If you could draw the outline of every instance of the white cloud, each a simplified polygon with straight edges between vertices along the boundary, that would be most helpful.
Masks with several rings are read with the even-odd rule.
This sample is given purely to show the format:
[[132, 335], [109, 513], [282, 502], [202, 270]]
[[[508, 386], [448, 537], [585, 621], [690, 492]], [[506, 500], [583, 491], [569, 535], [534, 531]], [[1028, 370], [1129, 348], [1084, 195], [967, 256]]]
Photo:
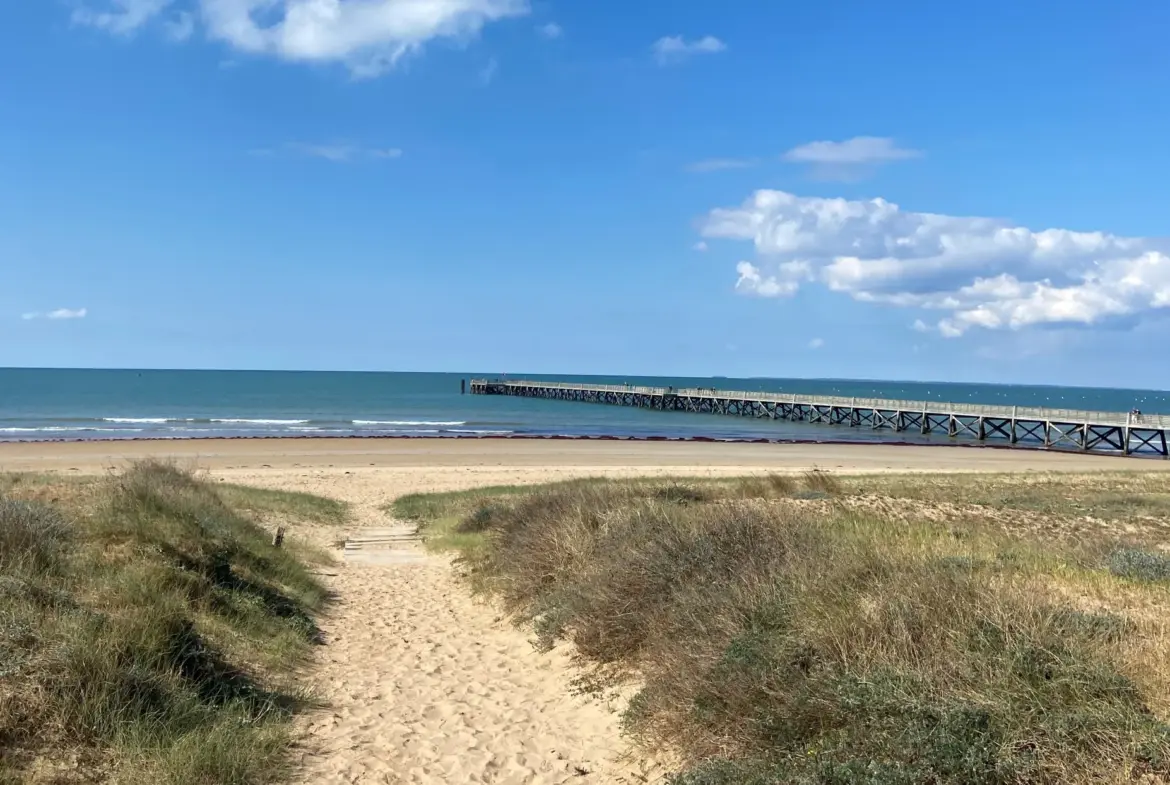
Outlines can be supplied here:
[[694, 251], [701, 252], [706, 252], [709, 248], [708, 244], [704, 241], [697, 241], [692, 247]]
[[262, 148], [250, 151], [253, 156], [270, 157], [285, 152], [294, 155], [319, 159], [341, 164], [358, 162], [364, 160], [387, 160], [400, 158], [404, 152], [398, 148], [384, 148], [370, 147], [349, 143], [314, 144], [304, 143], [289, 143], [278, 149]]
[[74, 309], [60, 308], [46, 313], [37, 312], [23, 313], [21, 319], [28, 320], [40, 319], [63, 320], [81, 319], [87, 317], [87, 308]]
[[72, 23], [96, 28], [115, 35], [124, 36], [132, 35], [155, 17], [171, 4], [172, 0], [109, 0], [100, 6], [105, 10], [95, 10], [87, 5], [81, 6], [72, 11]]
[[748, 168], [758, 165], [758, 159], [720, 158], [715, 158], [696, 162], [687, 166], [688, 171], [696, 173], [706, 173], [726, 170]]
[[746, 261], [742, 261], [737, 264], [737, 271], [740, 275], [735, 288], [740, 291], [765, 297], [781, 297], [794, 295], [798, 291], [800, 286], [799, 282], [791, 280], [783, 280], [775, 276], [764, 278], [761, 274], [760, 269]]
[[[207, 30], [208, 36], [239, 52], [274, 57], [285, 61], [346, 64], [355, 78], [376, 77], [394, 68], [403, 58], [422, 49], [430, 41], [444, 38], [461, 44], [477, 36], [486, 24], [529, 13], [528, 0], [182, 0], [188, 9], [172, 22], [171, 34], [179, 32], [183, 38], [193, 33], [196, 10]], [[175, 0], [106, 0], [105, 10], [96, 11], [85, 5], [74, 12], [73, 21], [121, 35], [133, 33], [169, 8]]]
[[661, 37], [651, 47], [658, 64], [665, 65], [680, 62], [688, 57], [700, 54], [715, 54], [725, 50], [726, 46], [720, 39], [709, 35], [699, 39], [688, 41], [682, 35]]
[[554, 22], [550, 22], [537, 28], [538, 33], [545, 39], [552, 40], [560, 38], [563, 34], [563, 30], [561, 26]]
[[180, 11], [173, 19], [169, 20], [165, 23], [166, 34], [172, 41], [179, 42], [183, 42], [189, 39], [193, 34], [195, 30], [195, 15], [186, 11]]
[[[880, 198], [864, 201], [802, 197], [780, 191], [760, 190], [740, 206], [710, 211], [702, 225], [703, 236], [752, 241], [760, 258], [738, 264], [738, 291], [765, 297], [793, 296], [803, 284], [814, 282], [862, 301], [940, 313], [933, 329], [950, 338], [974, 329], [1017, 329], [1040, 324], [1095, 324], [1113, 317], [1130, 316], [1170, 306], [1170, 243], [1103, 233], [1052, 229], [1034, 231], [997, 219], [908, 212]], [[926, 329], [926, 322], [919, 318], [915, 328]]]
[[809, 341], [808, 347], [813, 350], [819, 349], [823, 347], [825, 343], [822, 338], [814, 338]]
[[919, 157], [922, 152], [914, 150], [899, 148], [892, 139], [880, 137], [855, 137], [842, 142], [824, 141], [815, 141], [795, 147], [785, 153], [783, 158], [789, 162], [824, 164], [865, 164], [882, 163]]
[[828, 141], [815, 141], [792, 148], [783, 155], [782, 159], [789, 162], [809, 165], [814, 178], [833, 180], [854, 180], [884, 164], [921, 157], [921, 151], [898, 147], [891, 138], [861, 136], [840, 142]]
[[356, 78], [375, 77], [388, 71], [408, 55], [419, 51], [429, 40], [443, 38], [464, 42], [478, 35], [485, 24], [529, 13], [528, 0], [199, 0], [210, 35], [240, 51], [300, 62], [344, 62]]

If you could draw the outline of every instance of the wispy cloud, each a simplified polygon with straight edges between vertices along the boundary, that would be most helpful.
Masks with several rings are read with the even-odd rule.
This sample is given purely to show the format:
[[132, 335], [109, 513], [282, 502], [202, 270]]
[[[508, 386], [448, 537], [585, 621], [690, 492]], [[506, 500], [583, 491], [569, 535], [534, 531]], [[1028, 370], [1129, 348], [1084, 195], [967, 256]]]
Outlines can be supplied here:
[[563, 34], [563, 30], [561, 26], [554, 22], [550, 22], [540, 26], [537, 29], [538, 34], [544, 38], [550, 40], [559, 39]]
[[373, 161], [397, 159], [404, 155], [400, 148], [389, 148], [369, 147], [351, 143], [342, 143], [322, 144], [293, 142], [278, 148], [258, 148], [250, 151], [253, 156], [270, 157], [285, 154], [296, 156], [320, 159], [334, 163], [345, 164], [366, 161]]
[[96, 10], [88, 4], [75, 8], [71, 17], [73, 23], [99, 29], [115, 35], [124, 36], [132, 35], [158, 15], [171, 4], [172, 0], [109, 0], [100, 6], [102, 10]]
[[1121, 319], [1133, 320], [1170, 307], [1170, 240], [1058, 229], [1033, 230], [997, 219], [905, 211], [884, 199], [854, 200], [800, 196], [780, 191], [759, 190], [738, 207], [711, 210], [702, 226], [703, 237], [737, 239], [753, 243], [759, 258], [737, 264], [739, 292], [766, 297], [792, 297], [805, 285], [818, 285], [860, 301], [910, 310], [916, 318], [914, 329], [954, 339], [972, 330], [1018, 330], [1040, 325], [1094, 325]]
[[814, 350], [820, 349], [824, 346], [825, 342], [822, 338], [817, 337], [810, 340], [808, 344], [808, 348]]
[[73, 309], [61, 308], [47, 312], [31, 312], [22, 314], [22, 319], [27, 320], [43, 319], [58, 320], [64, 320], [81, 319], [87, 316], [87, 308]]
[[196, 26], [195, 17], [192, 13], [185, 11], [181, 11], [171, 19], [164, 22], [164, 27], [168, 38], [176, 43], [180, 43], [188, 40], [193, 35]]
[[487, 86], [493, 82], [498, 72], [499, 66], [497, 59], [493, 56], [484, 67], [479, 70], [478, 79], [482, 85]]
[[885, 164], [917, 158], [923, 155], [921, 151], [899, 147], [892, 138], [883, 137], [857, 136], [841, 142], [829, 141], [815, 141], [800, 145], [787, 151], [782, 157], [786, 162], [811, 165], [813, 174], [822, 179], [854, 179], [872, 169]]
[[657, 62], [661, 65], [668, 65], [683, 61], [694, 55], [720, 53], [728, 47], [719, 39], [709, 35], [699, 39], [688, 41], [681, 35], [662, 37], [652, 45], [652, 51]]
[[755, 167], [759, 164], [759, 159], [753, 158], [715, 158], [700, 161], [690, 164], [686, 167], [687, 171], [695, 173], [708, 173], [712, 172]]
[[700, 240], [693, 245], [692, 249], [698, 252], [705, 252], [709, 250], [708, 244], [704, 241]]

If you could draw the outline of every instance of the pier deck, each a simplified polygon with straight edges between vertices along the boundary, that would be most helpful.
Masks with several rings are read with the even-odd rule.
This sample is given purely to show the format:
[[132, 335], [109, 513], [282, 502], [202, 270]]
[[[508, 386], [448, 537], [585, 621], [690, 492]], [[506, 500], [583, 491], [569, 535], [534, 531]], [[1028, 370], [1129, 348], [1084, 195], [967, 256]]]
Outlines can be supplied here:
[[1170, 427], [1170, 416], [1026, 407], [718, 390], [714, 389], [654, 387], [512, 380], [472, 379], [470, 385], [472, 394], [503, 395], [617, 405], [657, 410], [713, 414], [931, 434], [1029, 447], [1168, 457], [1167, 432]]

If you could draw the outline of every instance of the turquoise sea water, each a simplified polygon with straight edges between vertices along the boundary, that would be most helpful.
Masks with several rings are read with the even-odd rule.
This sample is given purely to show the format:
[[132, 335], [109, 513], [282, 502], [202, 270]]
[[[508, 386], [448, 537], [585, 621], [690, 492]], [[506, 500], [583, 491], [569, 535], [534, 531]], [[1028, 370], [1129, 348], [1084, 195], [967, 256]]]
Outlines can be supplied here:
[[[383, 436], [478, 437], [493, 436], [589, 436], [846, 441], [930, 441], [917, 435], [828, 426], [504, 397], [460, 395], [460, 380], [489, 374], [0, 369], [0, 441], [137, 438]], [[643, 377], [562, 377], [545, 375], [530, 378], [795, 393], [1123, 411], [1136, 407], [1147, 413], [1170, 413], [1170, 393], [1138, 390], [869, 381]]]

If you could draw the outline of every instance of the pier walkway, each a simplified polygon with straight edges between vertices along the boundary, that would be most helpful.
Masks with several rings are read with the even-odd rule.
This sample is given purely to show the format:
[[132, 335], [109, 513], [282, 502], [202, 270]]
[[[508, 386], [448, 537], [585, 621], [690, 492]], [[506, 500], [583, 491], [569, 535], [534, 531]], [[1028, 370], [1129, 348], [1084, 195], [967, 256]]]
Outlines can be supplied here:
[[714, 414], [931, 434], [1024, 446], [1121, 454], [1168, 457], [1167, 432], [1170, 427], [1170, 416], [1026, 407], [717, 390], [697, 388], [671, 388], [514, 380], [471, 379], [472, 394], [503, 395], [617, 405], [657, 410]]

